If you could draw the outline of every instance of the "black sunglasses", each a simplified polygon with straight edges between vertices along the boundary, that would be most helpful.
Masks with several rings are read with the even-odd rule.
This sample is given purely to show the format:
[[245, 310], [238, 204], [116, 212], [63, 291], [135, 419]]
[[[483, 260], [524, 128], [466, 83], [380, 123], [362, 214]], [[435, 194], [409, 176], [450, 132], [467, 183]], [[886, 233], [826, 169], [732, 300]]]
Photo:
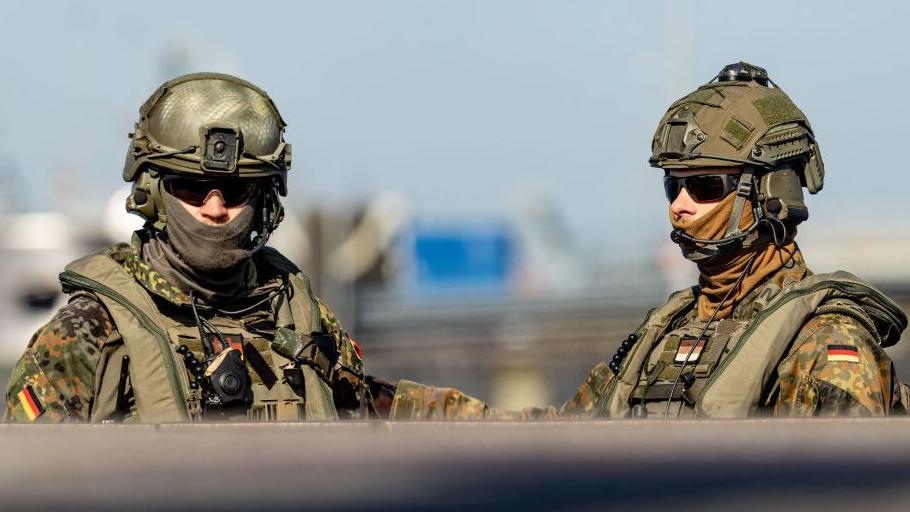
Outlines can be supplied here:
[[244, 204], [259, 189], [261, 180], [255, 179], [223, 178], [194, 178], [175, 176], [165, 176], [164, 181], [165, 190], [180, 200], [197, 207], [202, 206], [212, 190], [218, 190], [223, 198], [225, 207], [232, 207]]
[[698, 202], [716, 201], [722, 199], [737, 189], [739, 182], [739, 174], [702, 174], [689, 176], [664, 176], [664, 188], [668, 201], [673, 202], [684, 187], [692, 199]]

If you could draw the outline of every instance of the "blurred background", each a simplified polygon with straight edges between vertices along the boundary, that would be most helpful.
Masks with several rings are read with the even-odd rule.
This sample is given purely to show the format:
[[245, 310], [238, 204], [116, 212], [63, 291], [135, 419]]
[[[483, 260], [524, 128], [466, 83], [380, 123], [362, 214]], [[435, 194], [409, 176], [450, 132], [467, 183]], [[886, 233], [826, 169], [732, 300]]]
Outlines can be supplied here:
[[[644, 2], [566, 1], [361, 1], [317, 2], [17, 2], [4, 5], [0, 45], [0, 378], [3, 382], [31, 335], [64, 302], [55, 276], [67, 262], [108, 243], [125, 240], [142, 222], [123, 211], [128, 189], [119, 176], [138, 107], [161, 82], [186, 72], [215, 71], [240, 75], [269, 91], [289, 125], [286, 139], [294, 145], [294, 166], [289, 177], [288, 216], [272, 242], [305, 270], [363, 348], [369, 373], [392, 380], [403, 378], [456, 387], [505, 408], [562, 403], [596, 363], [609, 358], [618, 343], [668, 292], [695, 283], [695, 270], [671, 243], [660, 171], [648, 167], [649, 145], [656, 123], [672, 101], [712, 78], [724, 64], [744, 60], [764, 67], [812, 120], [827, 167], [825, 190], [807, 199], [812, 214], [797, 238], [813, 271], [849, 270], [887, 290], [906, 306], [910, 305], [908, 173], [900, 164], [909, 110], [902, 85], [909, 76], [905, 30], [910, 4], [766, 1], [756, 4], [685, 0]], [[910, 342], [890, 349], [902, 376], [910, 378]]]

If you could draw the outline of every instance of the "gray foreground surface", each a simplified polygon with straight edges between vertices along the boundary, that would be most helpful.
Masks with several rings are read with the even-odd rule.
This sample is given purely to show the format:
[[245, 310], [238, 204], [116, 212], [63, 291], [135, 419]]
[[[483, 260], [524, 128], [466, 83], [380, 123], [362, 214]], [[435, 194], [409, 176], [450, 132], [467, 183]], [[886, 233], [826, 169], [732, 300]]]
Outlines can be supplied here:
[[749, 420], [745, 421], [538, 423], [349, 423], [337, 424], [112, 426], [102, 425], [0, 425], [0, 510], [34, 509], [155, 510], [464, 510], [514, 509], [623, 510], [910, 510], [910, 419], [877, 420]]

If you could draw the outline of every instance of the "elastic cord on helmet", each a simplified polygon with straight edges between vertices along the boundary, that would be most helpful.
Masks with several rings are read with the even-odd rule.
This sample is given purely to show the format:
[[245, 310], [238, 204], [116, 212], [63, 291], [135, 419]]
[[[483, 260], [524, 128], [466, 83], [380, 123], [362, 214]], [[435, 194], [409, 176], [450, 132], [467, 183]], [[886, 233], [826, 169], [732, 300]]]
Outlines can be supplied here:
[[151, 160], [173, 156], [177, 155], [194, 153], [197, 151], [198, 147], [194, 145], [181, 150], [174, 150], [169, 152], [161, 153], [155, 153], [151, 154], [146, 157], [147, 159]]
[[664, 167], [658, 163], [668, 159], [680, 160], [681, 161], [699, 159], [708, 159], [732, 162], [751, 166], [762, 165], [761, 163], [751, 160], [742, 159], [720, 155], [708, 154], [694, 151], [687, 153], [662, 153], [656, 158], [649, 159], [649, 164], [655, 167]]
[[272, 161], [265, 159], [250, 152], [243, 149], [241, 156], [255, 160], [268, 165], [279, 171], [286, 171], [287, 169], [279, 165]]

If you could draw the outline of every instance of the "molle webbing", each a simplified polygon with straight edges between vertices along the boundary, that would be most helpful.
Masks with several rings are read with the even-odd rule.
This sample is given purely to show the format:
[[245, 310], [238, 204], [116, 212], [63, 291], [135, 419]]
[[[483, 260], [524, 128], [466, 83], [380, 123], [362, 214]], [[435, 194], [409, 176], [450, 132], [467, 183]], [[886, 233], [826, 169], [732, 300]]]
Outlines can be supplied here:
[[[670, 392], [673, 391], [673, 400], [686, 399], [690, 404], [694, 404], [694, 397], [698, 395], [712, 371], [720, 359], [732, 335], [746, 324], [742, 321], [724, 319], [705, 329], [705, 322], [692, 322], [667, 334], [663, 339], [663, 345], [657, 361], [643, 377], [638, 386], [633, 390], [630, 403], [633, 407], [643, 401], [665, 401], [670, 398]], [[698, 340], [702, 340], [699, 344], [705, 347], [697, 356], [692, 356], [687, 364], [683, 365], [681, 359], [689, 356], [684, 348], [679, 348], [682, 340]], [[682, 384], [673, 385], [682, 373], [691, 373], [695, 378], [694, 383], [688, 389]], [[652, 362], [655, 355], [651, 354]]]
[[[285, 296], [278, 298], [281, 302], [276, 320], [277, 326], [289, 328], [306, 335], [322, 329], [319, 317], [318, 307], [315, 301], [309, 280], [296, 266], [277, 251], [270, 247], [264, 247], [254, 255], [254, 262], [267, 264], [287, 275], [292, 286], [291, 289], [293, 293], [289, 301], [285, 301]], [[306, 322], [306, 326], [302, 325], [298, 326], [293, 325], [292, 321], [301, 322]], [[302, 291], [304, 296], [297, 297]]]
[[698, 377], [706, 377], [710, 374], [720, 359], [732, 336], [737, 330], [743, 326], [744, 322], [737, 321], [729, 319], [719, 321], [711, 339], [694, 368], [694, 374]]
[[[151, 296], [120, 264], [126, 252], [133, 250], [126, 244], [118, 244], [68, 265], [60, 277], [65, 292], [70, 293], [81, 290], [91, 292], [101, 300], [110, 313], [131, 358], [130, 375], [140, 421], [150, 423], [186, 421], [192, 417], [187, 410], [195, 407], [183, 363], [178, 359], [167, 333], [174, 322], [161, 315]], [[291, 285], [288, 298], [281, 298], [275, 320], [278, 325], [307, 335], [321, 328], [317, 306], [311, 293], [308, 279], [297, 271], [288, 276]], [[332, 403], [331, 390], [325, 383], [317, 384], [306, 378], [306, 394], [315, 402], [307, 410], [307, 419], [331, 419], [335, 408], [327, 409], [326, 402]], [[274, 250], [268, 249], [258, 259], [284, 272], [287, 266], [296, 271], [290, 263]]]
[[[760, 406], [763, 390], [803, 325], [814, 316], [830, 311], [835, 307], [844, 312], [860, 309], [874, 327], [873, 333], [884, 347], [897, 343], [908, 319], [896, 304], [879, 291], [846, 271], [810, 276], [783, 289], [761, 309], [748, 324], [733, 333], [726, 345], [730, 352], [705, 381], [703, 390], [695, 399], [696, 416], [720, 418], [739, 418], [755, 413]], [[603, 414], [615, 418], [624, 417], [630, 412], [629, 399], [632, 390], [638, 385], [645, 360], [652, 348], [668, 330], [673, 321], [688, 312], [695, 302], [695, 296], [690, 289], [673, 294], [667, 303], [653, 310], [639, 329], [639, 342], [632, 348], [618, 376], [611, 380], [600, 403]]]
[[633, 389], [638, 385], [642, 368], [653, 346], [666, 332], [673, 321], [681, 317], [694, 306], [696, 297], [695, 288], [689, 288], [672, 294], [667, 303], [651, 310], [642, 325], [635, 331], [638, 337], [638, 341], [632, 348], [626, 357], [618, 375], [608, 381], [599, 404], [604, 416], [616, 418], [626, 417], [630, 410], [628, 399]]
[[[906, 327], [907, 319], [898, 306], [880, 292], [847, 272], [837, 272], [830, 274], [813, 275], [785, 289], [731, 341], [729, 354], [708, 381], [696, 404], [697, 415], [703, 416], [729, 418], [743, 417], [757, 411], [762, 398], [762, 392], [798, 332], [807, 321], [818, 314], [818, 309], [832, 300], [848, 299], [872, 313], [887, 318], [898, 333]], [[895, 329], [887, 328], [881, 337], [882, 328], [873, 333], [883, 344], [896, 342], [889, 333]]]
[[188, 384], [184, 368], [177, 358], [162, 326], [166, 325], [151, 297], [133, 277], [114, 259], [119, 252], [132, 250], [125, 244], [119, 244], [98, 253], [76, 261], [68, 265], [60, 276], [64, 291], [86, 290], [95, 293], [110, 313], [130, 356], [130, 379], [134, 390], [137, 412], [141, 421], [158, 422], [187, 421], [189, 417], [187, 406]]

